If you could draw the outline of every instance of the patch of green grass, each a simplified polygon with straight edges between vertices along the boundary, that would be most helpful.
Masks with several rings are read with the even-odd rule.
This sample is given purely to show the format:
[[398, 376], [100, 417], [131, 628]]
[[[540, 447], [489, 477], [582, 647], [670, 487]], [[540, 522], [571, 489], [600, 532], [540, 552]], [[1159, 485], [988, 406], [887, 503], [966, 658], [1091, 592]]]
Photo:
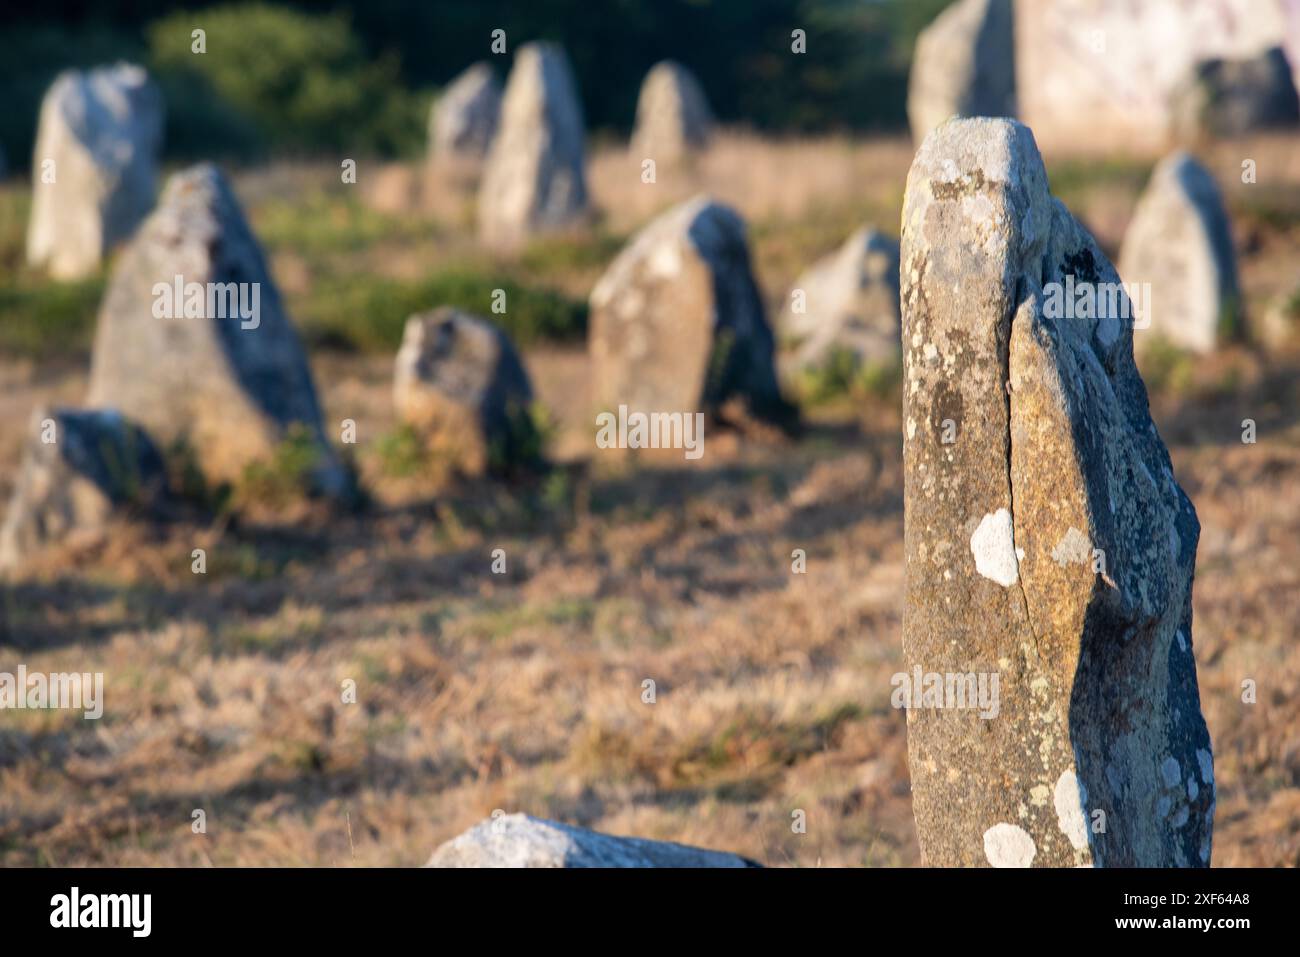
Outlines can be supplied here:
[[328, 266], [330, 257], [358, 253], [381, 241], [416, 241], [436, 235], [436, 226], [425, 217], [392, 215], [370, 208], [356, 197], [355, 188], [340, 185], [338, 194], [318, 189], [301, 198], [276, 200], [260, 204], [251, 215], [258, 237], [270, 251], [289, 250], [317, 265]]
[[1136, 193], [1141, 191], [1150, 175], [1152, 167], [1149, 162], [1120, 157], [1105, 159], [1097, 158], [1064, 160], [1050, 164], [1048, 174], [1052, 192], [1069, 206], [1080, 199], [1083, 194], [1096, 187], [1121, 187]]
[[234, 502], [238, 505], [255, 504], [277, 506], [303, 500], [310, 492], [312, 475], [321, 462], [321, 449], [306, 426], [296, 423], [287, 430], [285, 438], [278, 444], [269, 460], [253, 462], [246, 466], [233, 494]]
[[846, 398], [857, 399], [866, 397], [887, 398], [893, 394], [902, 381], [901, 363], [862, 363], [852, 351], [841, 348], [833, 348], [821, 364], [801, 371], [794, 386], [804, 404], [815, 406]]
[[1195, 368], [1195, 358], [1185, 350], [1179, 348], [1162, 337], [1154, 337], [1141, 352], [1140, 370], [1148, 389], [1154, 392], [1184, 393], [1192, 383]]
[[0, 275], [0, 353], [41, 360], [70, 355], [88, 354], [92, 342], [97, 312], [106, 280], [102, 274], [81, 281], [56, 281], [25, 269]]
[[[455, 306], [495, 322], [519, 348], [540, 340], [577, 341], [586, 336], [587, 304], [554, 291], [523, 285], [508, 277], [460, 267], [413, 281], [358, 275], [324, 277], [316, 283], [306, 302], [295, 309], [307, 338], [316, 344], [363, 352], [391, 353], [398, 348], [407, 317], [443, 305]], [[502, 301], [496, 291], [504, 292], [504, 312], [493, 313], [493, 303]]]

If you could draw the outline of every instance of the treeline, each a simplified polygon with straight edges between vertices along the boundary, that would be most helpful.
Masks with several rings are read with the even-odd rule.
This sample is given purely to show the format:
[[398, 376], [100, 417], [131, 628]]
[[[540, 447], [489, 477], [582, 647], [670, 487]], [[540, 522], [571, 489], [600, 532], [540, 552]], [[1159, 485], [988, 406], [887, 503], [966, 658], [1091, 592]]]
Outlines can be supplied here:
[[[779, 132], [891, 129], [904, 127], [907, 71], [916, 34], [949, 0], [379, 0], [341, 2], [324, 12], [320, 2], [198, 5], [182, 10], [155, 0], [109, 3], [81, 0], [53, 0], [0, 16], [0, 88], [5, 89], [10, 108], [0, 113], [0, 140], [11, 166], [25, 166], [30, 156], [40, 98], [59, 69], [126, 59], [142, 62], [154, 72], [168, 97], [168, 154], [179, 158], [209, 156], [245, 158], [346, 149], [360, 155], [416, 155], [423, 149], [426, 110], [438, 87], [479, 58], [495, 62], [504, 80], [510, 57], [491, 55], [491, 32], [504, 29], [509, 50], [530, 39], [551, 39], [564, 44], [578, 77], [589, 127], [622, 134], [631, 126], [639, 84], [650, 65], [666, 56], [686, 63], [700, 78], [721, 119]], [[192, 53], [194, 29], [205, 31], [206, 53]], [[792, 53], [794, 30], [803, 30], [806, 53]]]

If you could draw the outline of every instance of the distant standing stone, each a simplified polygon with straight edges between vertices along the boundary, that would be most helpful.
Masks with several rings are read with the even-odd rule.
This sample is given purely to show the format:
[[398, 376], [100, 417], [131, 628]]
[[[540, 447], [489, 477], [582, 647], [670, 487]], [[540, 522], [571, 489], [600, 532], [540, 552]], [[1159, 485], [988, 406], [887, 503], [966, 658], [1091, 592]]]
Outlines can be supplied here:
[[593, 372], [593, 397], [598, 410], [615, 412], [622, 403], [634, 412], [713, 412], [729, 399], [738, 398], [757, 419], [787, 420], [792, 412], [780, 396], [773, 362], [774, 340], [751, 269], [744, 223], [736, 212], [705, 197], [697, 197], [667, 211], [640, 231], [607, 269], [592, 291], [589, 338]]
[[1015, 116], [1016, 76], [1012, 0], [959, 0], [945, 10], [918, 36], [909, 81], [907, 109], [914, 141], [919, 143], [931, 129], [950, 117]]
[[399, 418], [412, 427], [427, 447], [458, 472], [472, 475], [530, 464], [539, 454], [537, 433], [530, 415], [534, 395], [522, 362], [504, 332], [489, 322], [447, 306], [411, 317], [407, 321], [395, 368], [394, 399]]
[[514, 249], [536, 234], [572, 228], [585, 220], [589, 207], [585, 173], [583, 117], [572, 72], [562, 48], [550, 43], [529, 43], [520, 48], [509, 77], [502, 105], [500, 127], [490, 152], [479, 193], [479, 235], [487, 245], [504, 249]]
[[[927, 137], [910, 168], [902, 219], [905, 559], [903, 669], [930, 677], [912, 687], [906, 722], [914, 808], [923, 861], [938, 866], [1206, 866], [1210, 862], [1215, 793], [1211, 744], [1201, 712], [1193, 648], [1191, 592], [1199, 525], [1148, 412], [1147, 394], [1132, 357], [1132, 322], [1118, 305], [1092, 318], [1052, 318], [1043, 303], [1063, 283], [1117, 284], [1120, 278], [1090, 236], [1052, 195], [1031, 131], [1013, 120], [975, 119], [946, 122]], [[975, 682], [996, 694], [974, 706]]]
[[78, 536], [100, 532], [112, 516], [134, 511], [147, 513], [162, 500], [166, 491], [166, 473], [161, 455], [144, 431], [113, 410], [38, 409], [31, 416], [21, 470], [0, 533], [0, 567], [11, 568], [45, 547], [74, 540]]
[[632, 153], [639, 159], [652, 159], [659, 163], [674, 163], [706, 147], [712, 132], [713, 118], [701, 86], [691, 72], [677, 62], [665, 60], [655, 65], [648, 73], [641, 87], [637, 107], [636, 124], [631, 143]]
[[435, 868], [742, 868], [760, 866], [753, 862], [730, 853], [702, 849], [674, 843], [610, 835], [522, 814], [511, 814], [484, 821], [438, 848], [425, 866]]
[[868, 226], [856, 231], [840, 248], [811, 267], [796, 281], [777, 325], [782, 339], [796, 345], [795, 364], [800, 368], [814, 368], [826, 362], [837, 349], [848, 352], [860, 366], [895, 364], [900, 362], [899, 243]]
[[1158, 336], [1173, 345], [1199, 353], [1209, 353], [1240, 331], [1240, 297], [1235, 253], [1228, 218], [1217, 186], [1209, 172], [1187, 153], [1178, 152], [1164, 159], [1156, 168], [1138, 204], [1120, 251], [1120, 272], [1126, 282], [1150, 284], [1150, 329], [1139, 329], [1134, 339], [1139, 349]]
[[69, 70], [59, 75], [43, 99], [33, 160], [33, 200], [27, 240], [27, 260], [33, 266], [44, 266], [55, 278], [70, 279], [93, 274], [112, 245], [128, 237], [152, 207], [156, 189], [157, 167], [163, 127], [163, 105], [160, 93], [143, 68], [125, 63], [86, 71]]
[[1175, 95], [1175, 123], [1183, 139], [1218, 138], [1240, 136], [1260, 130], [1293, 127], [1300, 121], [1300, 106], [1290, 64], [1281, 47], [1273, 47], [1255, 56], [1242, 59], [1216, 58], [1199, 62], [1183, 87]]
[[100, 309], [93, 351], [88, 404], [116, 409], [143, 425], [165, 449], [180, 441], [189, 445], [208, 479], [238, 480], [249, 464], [270, 458], [279, 444], [297, 434], [318, 452], [318, 463], [310, 475], [314, 490], [331, 497], [350, 497], [352, 481], [325, 438], [316, 392], [305, 353], [268, 270], [264, 255], [223, 175], [213, 166], [204, 163], [171, 176], [160, 202], [117, 263]]
[[479, 162], [486, 156], [497, 130], [501, 105], [501, 88], [489, 64], [481, 61], [466, 69], [447, 86], [432, 107], [429, 130], [430, 152], [435, 162]]

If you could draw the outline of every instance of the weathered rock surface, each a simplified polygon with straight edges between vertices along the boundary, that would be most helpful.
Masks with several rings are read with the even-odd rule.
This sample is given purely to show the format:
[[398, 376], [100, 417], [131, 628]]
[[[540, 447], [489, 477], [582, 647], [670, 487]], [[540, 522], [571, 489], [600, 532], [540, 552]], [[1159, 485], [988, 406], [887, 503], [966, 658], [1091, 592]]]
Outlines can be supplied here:
[[520, 48], [509, 76], [502, 106], [500, 128], [490, 151], [479, 193], [479, 234], [486, 244], [507, 249], [520, 245], [534, 234], [574, 227], [584, 221], [589, 207], [585, 173], [583, 117], [572, 72], [562, 48], [550, 43], [529, 43]]
[[1119, 306], [1095, 318], [1051, 318], [1042, 307], [1053, 283], [1119, 283], [1118, 275], [1085, 231], [1053, 197], [1031, 132], [1015, 121], [979, 119], [946, 122], [925, 140], [910, 170], [903, 214], [902, 255], [906, 592], [903, 626], [904, 667], [938, 675], [996, 674], [1000, 690], [996, 717], [984, 718], [955, 696], [915, 702], [906, 715], [914, 807], [923, 859], [932, 866], [1201, 866], [1209, 863], [1215, 792], [1210, 742], [1200, 708], [1191, 630], [1191, 591], [1199, 524], [1148, 413], [1147, 393], [1132, 358], [1133, 328]]
[[1135, 340], [1140, 349], [1157, 337], [1176, 346], [1200, 353], [1209, 352], [1240, 331], [1238, 280], [1235, 253], [1228, 219], [1218, 187], [1210, 173], [1188, 154], [1180, 152], [1168, 157], [1157, 166], [1136, 208], [1121, 249], [1120, 273], [1128, 283], [1150, 284], [1149, 329], [1139, 329]]
[[812, 266], [797, 281], [777, 324], [782, 340], [797, 344], [795, 363], [798, 368], [812, 368], [826, 361], [835, 350], [845, 350], [861, 365], [896, 364], [900, 357], [899, 268], [899, 243], [867, 226], [855, 232], [838, 250]]
[[689, 70], [674, 61], [662, 61], [651, 69], [644, 80], [639, 95], [631, 151], [638, 158], [648, 158], [660, 163], [675, 163], [706, 147], [712, 132], [713, 122], [712, 114], [700, 84]]
[[478, 162], [486, 156], [497, 130], [501, 106], [501, 87], [487, 62], [479, 62], [468, 68], [449, 84], [435, 103], [430, 113], [429, 136], [431, 157], [437, 162]]
[[0, 567], [12, 567], [44, 547], [100, 532], [113, 516], [133, 512], [147, 512], [161, 501], [166, 491], [166, 473], [161, 455], [144, 431], [112, 410], [41, 409], [37, 409], [31, 418], [22, 466], [0, 533]]
[[60, 74], [43, 99], [33, 160], [33, 200], [27, 240], [27, 259], [33, 266], [43, 266], [56, 278], [78, 278], [95, 272], [110, 247], [129, 236], [152, 207], [156, 190], [157, 162], [163, 130], [163, 107], [161, 95], [143, 68], [125, 63], [84, 72], [73, 70]]
[[1218, 58], [1197, 63], [1185, 86], [1176, 92], [1174, 106], [1176, 127], [1180, 137], [1190, 140], [1239, 136], [1260, 130], [1290, 127], [1300, 121], [1300, 107], [1290, 65], [1281, 47], [1273, 47], [1254, 57], [1234, 60]]
[[914, 140], [919, 143], [930, 130], [951, 116], [1015, 116], [1016, 74], [1013, 35], [1012, 0], [961, 0], [945, 10], [918, 36], [909, 82], [907, 110]]
[[485, 821], [440, 846], [425, 866], [439, 868], [736, 868], [759, 866], [753, 862], [730, 853], [707, 850], [673, 843], [609, 835], [522, 814], [512, 814]]
[[395, 366], [394, 397], [399, 419], [410, 425], [438, 456], [457, 471], [472, 475], [528, 464], [538, 456], [538, 440], [530, 413], [534, 395], [524, 367], [505, 333], [489, 322], [447, 306], [408, 318]]
[[592, 291], [589, 336], [593, 375], [593, 397], [597, 410], [615, 412], [621, 404], [640, 412], [713, 412], [732, 398], [740, 399], [752, 416], [780, 422], [791, 414], [780, 395], [773, 361], [774, 341], [752, 273], [744, 223], [732, 209], [699, 196], [662, 214], [642, 230], [615, 259]]
[[[315, 445], [320, 460], [311, 477], [315, 490], [330, 496], [349, 496], [352, 482], [325, 439], [313, 380], [299, 338], [286, 313], [259, 246], [222, 174], [214, 167], [205, 163], [172, 176], [159, 203], [117, 264], [101, 306], [92, 357], [89, 405], [115, 408], [144, 427], [164, 449], [180, 441], [188, 445], [208, 479], [237, 480], [250, 463], [268, 459], [280, 443], [292, 437]], [[179, 281], [183, 295], [173, 294]]]
[[1180, 93], [1199, 62], [1218, 59], [1237, 61], [1249, 60], [1278, 45], [1286, 47], [1294, 67], [1300, 50], [1300, 17], [1288, 19], [1284, 6], [1289, 0], [1097, 0], [1037, 0], [1015, 3], [1015, 36], [1019, 118], [1033, 129], [1042, 150], [1057, 154], [1135, 154], [1157, 156], [1167, 151], [1175, 141]]

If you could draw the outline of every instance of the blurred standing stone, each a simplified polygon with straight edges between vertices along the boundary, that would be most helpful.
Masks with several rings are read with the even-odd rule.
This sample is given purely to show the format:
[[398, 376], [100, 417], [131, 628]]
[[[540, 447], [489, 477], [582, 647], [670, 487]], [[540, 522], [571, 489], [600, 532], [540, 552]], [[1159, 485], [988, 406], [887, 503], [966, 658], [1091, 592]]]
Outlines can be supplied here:
[[1300, 120], [1300, 106], [1290, 66], [1281, 47], [1274, 47], [1257, 56], [1245, 59], [1213, 59], [1197, 63], [1185, 86], [1177, 92], [1174, 106], [1176, 126], [1181, 137], [1190, 140], [1218, 137], [1236, 137], [1260, 130], [1292, 127]]
[[590, 348], [593, 372], [593, 397], [598, 410], [614, 412], [621, 404], [637, 412], [715, 412], [729, 399], [741, 399], [748, 413], [760, 419], [784, 422], [792, 413], [779, 394], [773, 360], [774, 340], [751, 269], [744, 223], [736, 212], [705, 197], [696, 197], [660, 215], [632, 239], [597, 283], [590, 297]]
[[1137, 206], [1120, 252], [1120, 272], [1126, 282], [1149, 284], [1149, 329], [1139, 329], [1135, 338], [1140, 349], [1152, 338], [1161, 338], [1178, 347], [1207, 354], [1240, 331], [1240, 301], [1235, 254], [1228, 218], [1212, 175], [1191, 156], [1179, 151], [1158, 164]]
[[148, 512], [165, 496], [166, 478], [163, 460], [147, 434], [113, 410], [40, 409], [31, 417], [21, 470], [0, 533], [0, 567], [10, 568], [45, 547], [100, 533], [113, 515], [136, 511]]
[[914, 141], [919, 143], [932, 128], [952, 116], [1015, 116], [1016, 73], [1011, 0], [961, 0], [945, 10], [918, 36], [909, 82], [907, 109]]
[[465, 70], [448, 85], [432, 107], [429, 128], [430, 154], [435, 163], [479, 163], [485, 158], [497, 130], [501, 105], [501, 88], [489, 64], [480, 61]]
[[505, 334], [489, 322], [447, 306], [408, 318], [394, 373], [394, 400], [399, 419], [411, 426], [427, 448], [461, 474], [474, 475], [530, 464], [539, 457], [538, 439], [530, 413], [534, 395], [522, 362]]
[[669, 164], [679, 162], [693, 153], [706, 147], [712, 132], [713, 118], [702, 89], [692, 73], [675, 61], [661, 61], [649, 71], [640, 90], [636, 115], [636, 124], [631, 143], [631, 151], [637, 159], [654, 159], [656, 163]]
[[733, 854], [666, 842], [627, 837], [619, 837], [521, 814], [511, 814], [484, 821], [436, 849], [426, 866], [434, 868], [742, 868], [760, 866]]
[[27, 258], [31, 265], [44, 267], [57, 279], [79, 278], [93, 273], [110, 248], [131, 234], [153, 205], [163, 126], [162, 96], [143, 68], [125, 63], [84, 72], [72, 70], [60, 74], [43, 99], [33, 160], [33, 201], [27, 241]]
[[1060, 154], [1126, 154], [1156, 156], [1168, 150], [1176, 137], [1181, 94], [1198, 64], [1208, 60], [1248, 61], [1279, 45], [1287, 48], [1294, 74], [1300, 49], [1300, 18], [1293, 9], [1288, 21], [1287, 10], [1292, 0], [1087, 0], [1036, 0], [1015, 3], [1015, 35], [1019, 117], [1032, 128], [1043, 151]]
[[481, 239], [491, 247], [515, 249], [536, 234], [574, 227], [584, 221], [589, 207], [585, 173], [583, 116], [570, 66], [561, 48], [551, 43], [531, 43], [520, 47], [508, 80], [501, 111], [500, 127], [490, 151], [479, 193], [479, 227]]
[[[1051, 193], [1031, 131], [1013, 120], [952, 120], [930, 134], [914, 159], [904, 200], [902, 246], [905, 532], [904, 671], [939, 677], [913, 689], [907, 720], [914, 809], [924, 861], [939, 866], [1204, 866], [1209, 864], [1215, 793], [1210, 740], [1201, 714], [1192, 641], [1191, 591], [1199, 524], [1149, 415], [1146, 391], [1133, 360], [1131, 323], [1119, 305], [1095, 318], [1052, 318], [1044, 303], [1071, 276], [1075, 283], [1118, 283], [1120, 278], [1088, 234]], [[954, 676], [984, 675], [996, 690], [985, 711], [962, 702]]]
[[263, 255], [226, 180], [214, 166], [202, 164], [172, 175], [158, 204], [117, 264], [100, 309], [92, 359], [89, 405], [117, 408], [144, 426], [165, 449], [179, 441], [189, 445], [208, 479], [238, 480], [250, 463], [267, 460], [288, 438], [303, 442], [315, 451], [317, 461], [310, 474], [314, 490], [333, 497], [351, 495], [350, 478], [326, 441], [314, 384], [300, 340], [285, 311]]
[[867, 226], [855, 232], [838, 250], [815, 264], [798, 278], [777, 324], [781, 337], [797, 344], [796, 366], [809, 369], [825, 362], [835, 350], [845, 350], [859, 366], [896, 364], [900, 359], [899, 266], [899, 243]]

